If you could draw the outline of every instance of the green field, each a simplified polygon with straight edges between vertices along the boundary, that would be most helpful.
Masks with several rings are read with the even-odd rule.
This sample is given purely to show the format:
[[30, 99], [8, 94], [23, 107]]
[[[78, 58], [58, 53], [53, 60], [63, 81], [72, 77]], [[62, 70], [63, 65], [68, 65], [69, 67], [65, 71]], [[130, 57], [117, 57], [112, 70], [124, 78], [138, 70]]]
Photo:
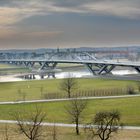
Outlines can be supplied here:
[[[12, 101], [23, 100], [22, 96], [26, 95], [25, 100], [42, 99], [45, 97], [41, 95], [57, 93], [61, 94], [65, 94], [60, 88], [60, 84], [62, 81], [62, 79], [47, 79], [45, 80], [38, 80], [26, 81], [16, 82], [0, 83], [0, 101]], [[84, 124], [90, 122], [98, 111], [107, 110], [119, 110], [121, 114], [121, 122], [125, 125], [136, 126], [140, 126], [140, 97], [133, 97], [131, 98], [106, 99], [88, 100], [87, 108], [84, 110], [83, 115], [82, 121], [80, 123]], [[26, 114], [35, 111], [35, 106], [41, 107], [43, 112], [46, 112], [47, 116], [44, 121], [48, 122], [57, 123], [71, 123], [68, 115], [66, 112], [65, 108], [69, 103], [69, 101], [62, 101], [61, 102], [57, 102], [35, 103], [7, 105], [0, 105], [0, 109], [1, 111], [0, 116], [0, 120], [14, 120], [13, 114], [17, 113], [18, 111], [22, 114]], [[111, 89], [115, 90], [118, 89], [122, 89], [131, 86], [138, 92], [138, 82], [134, 81], [102, 79], [96, 79], [84, 78], [82, 79], [77, 79], [78, 85], [77, 91], [80, 90], [88, 91], [92, 90]], [[64, 128], [58, 127], [58, 138], [64, 140], [62, 139], [71, 140], [83, 140], [87, 138], [87, 137], [81, 128], [81, 134], [79, 137], [75, 135], [75, 131], [74, 128]], [[134, 139], [139, 139], [139, 131], [125, 130], [117, 133], [119, 140], [123, 140], [124, 137], [131, 140]], [[25, 139], [22, 135], [18, 135], [14, 133], [15, 131], [16, 125], [15, 128], [11, 127], [12, 129], [9, 130], [9, 133], [13, 139]], [[16, 72], [16, 69], [12, 68], [7, 68], [12, 72]], [[51, 134], [47, 139], [52, 139]], [[24, 71], [24, 69], [20, 68], [18, 70]], [[1, 139], [3, 134], [0, 133], [0, 137]], [[4, 71], [4, 68], [0, 68], [0, 70], [3, 69]], [[3, 125], [1, 123], [0, 127]], [[14, 137], [13, 133], [16, 135]], [[128, 134], [126, 134], [129, 133], [129, 137]]]
[[[12, 101], [23, 100], [23, 95], [26, 100], [38, 99], [42, 99], [47, 94], [52, 95], [52, 93], [61, 95], [67, 95], [61, 90], [60, 89], [60, 84], [62, 80], [54, 79], [48, 79], [44, 80], [40, 80], [28, 81], [16, 82], [0, 83], [0, 101]], [[77, 90], [81, 90], [88, 91], [102, 89], [113, 89], [115, 90], [117, 88], [121, 89], [131, 85], [132, 86], [137, 90], [137, 82], [131, 81], [112, 80], [102, 79], [90, 79], [86, 78], [88, 79], [77, 79], [78, 83], [78, 86]], [[19, 67], [12, 65], [4, 64], [0, 64], [0, 74], [5, 73], [13, 73], [26, 72], [29, 71], [25, 68]], [[60, 67], [62, 66], [66, 67], [69, 65], [65, 64], [61, 64]], [[77, 64], [72, 66], [76, 66], [77, 68]]]
[[[88, 104], [86, 109], [84, 113], [84, 122], [82, 123], [90, 122], [91, 118], [92, 119], [96, 112], [100, 111], [101, 110], [112, 110], [116, 109], [120, 111], [121, 115], [122, 121], [125, 125], [135, 125], [140, 126], [140, 97], [134, 97], [132, 98], [111, 99], [104, 99], [92, 100], [88, 100]], [[0, 105], [0, 109], [2, 113], [0, 113], [0, 119], [13, 119], [11, 114], [16, 113], [19, 109], [21, 112], [21, 113], [26, 113], [21, 111], [24, 110], [31, 112], [33, 112], [35, 108], [35, 105], [38, 105], [39, 108], [40, 106], [45, 113], [46, 111], [47, 117], [46, 121], [53, 122], [58, 122], [69, 123], [69, 118], [66, 113], [65, 108], [69, 102], [70, 101], [65, 101], [61, 102], [54, 102], [30, 104], [24, 104], [18, 105], [20, 104], [10, 105]]]
[[23, 73], [31, 71], [27, 68], [14, 65], [6, 64], [0, 64], [0, 75], [12, 74], [19, 73]]
[[[44, 94], [53, 93], [57, 93], [64, 94], [64, 92], [60, 90], [60, 83], [63, 81], [59, 79], [48, 79], [46, 80], [38, 80], [30, 81], [14, 82], [4, 83], [0, 83], [0, 101], [12, 101], [23, 100], [21, 95], [22, 93], [25, 94], [26, 101], [27, 100], [38, 99], [42, 99], [42, 93]], [[134, 88], [137, 90], [137, 85], [138, 83], [134, 81], [122, 81], [116, 80], [98, 79], [90, 79], [86, 78], [88, 79], [77, 79], [78, 83], [78, 90], [86, 90], [105, 89], [112, 89], [121, 88], [125, 88], [130, 85], [135, 87]], [[19, 92], [20, 90], [21, 94]]]
[[17, 66], [8, 64], [0, 64], [0, 69], [11, 68], [17, 68]]

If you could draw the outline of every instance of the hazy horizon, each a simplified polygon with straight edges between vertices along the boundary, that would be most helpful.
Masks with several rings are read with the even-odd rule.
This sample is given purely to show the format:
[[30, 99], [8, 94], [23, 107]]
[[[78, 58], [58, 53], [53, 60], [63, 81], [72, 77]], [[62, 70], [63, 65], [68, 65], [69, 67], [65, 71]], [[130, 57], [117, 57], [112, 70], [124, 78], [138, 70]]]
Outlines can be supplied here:
[[25, 49], [48, 48], [66, 48], [89, 47], [107, 47], [130, 46], [140, 46], [140, 0], [116, 0], [118, 1], [110, 0], [28, 0], [5, 0], [0, 2], [0, 49]]

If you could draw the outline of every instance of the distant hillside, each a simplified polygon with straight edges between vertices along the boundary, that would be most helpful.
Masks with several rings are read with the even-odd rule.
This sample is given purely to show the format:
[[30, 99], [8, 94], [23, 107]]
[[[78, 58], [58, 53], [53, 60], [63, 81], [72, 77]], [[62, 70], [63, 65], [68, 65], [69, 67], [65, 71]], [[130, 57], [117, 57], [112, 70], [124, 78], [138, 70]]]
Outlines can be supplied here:
[[98, 47], [94, 48], [92, 47], [88, 47], [72, 48], [49, 48], [33, 49], [14, 49], [4, 50], [0, 50], [1, 53], [27, 53], [25, 52], [30, 53], [34, 53], [32, 52], [39, 53], [52, 52], [56, 52], [60, 51], [59, 52], [78, 51], [78, 52], [83, 51], [89, 51], [87, 52], [93, 51], [97, 52], [98, 51], [125, 51], [123, 50], [127, 51], [125, 50], [129, 51], [140, 52], [140, 46], [124, 46], [122, 47], [100, 47], [96, 48]]

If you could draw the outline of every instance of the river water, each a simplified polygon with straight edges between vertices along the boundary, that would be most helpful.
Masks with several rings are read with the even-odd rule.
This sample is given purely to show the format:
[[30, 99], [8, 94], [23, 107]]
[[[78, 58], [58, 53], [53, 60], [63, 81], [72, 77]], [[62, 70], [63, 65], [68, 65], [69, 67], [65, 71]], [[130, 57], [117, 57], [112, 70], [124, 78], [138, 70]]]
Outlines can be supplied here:
[[[55, 74], [56, 78], [56, 79], [60, 79], [69, 77], [69, 76], [78, 78], [85, 77], [89, 77], [87, 78], [92, 77], [94, 78], [95, 76], [87, 70], [79, 70], [81, 71], [76, 71], [64, 72], [60, 72]], [[19, 81], [23, 81], [26, 80], [18, 77], [19, 75], [20, 74], [15, 74], [13, 75], [8, 75], [0, 76], [0, 82], [10, 82]], [[133, 70], [115, 70], [111, 72], [113, 73], [112, 74], [116, 76], [117, 75], [121, 76], [122, 74], [122, 76], [132, 74], [137, 74], [137, 72]], [[41, 77], [36, 75], [36, 77], [35, 75], [36, 79], [41, 79], [39, 78]], [[44, 77], [47, 78], [47, 77], [48, 76]]]

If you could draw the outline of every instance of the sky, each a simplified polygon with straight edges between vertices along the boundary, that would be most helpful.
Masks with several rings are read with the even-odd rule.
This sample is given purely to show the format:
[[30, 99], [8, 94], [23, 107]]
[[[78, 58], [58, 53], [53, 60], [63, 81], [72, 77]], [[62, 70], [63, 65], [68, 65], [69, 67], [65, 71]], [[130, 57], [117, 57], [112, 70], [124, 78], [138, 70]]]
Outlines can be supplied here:
[[54, 48], [79, 47], [102, 47], [123, 46], [140, 45], [140, 0], [0, 0], [0, 48], [3, 49], [16, 48], [20, 49], [37, 48]]

